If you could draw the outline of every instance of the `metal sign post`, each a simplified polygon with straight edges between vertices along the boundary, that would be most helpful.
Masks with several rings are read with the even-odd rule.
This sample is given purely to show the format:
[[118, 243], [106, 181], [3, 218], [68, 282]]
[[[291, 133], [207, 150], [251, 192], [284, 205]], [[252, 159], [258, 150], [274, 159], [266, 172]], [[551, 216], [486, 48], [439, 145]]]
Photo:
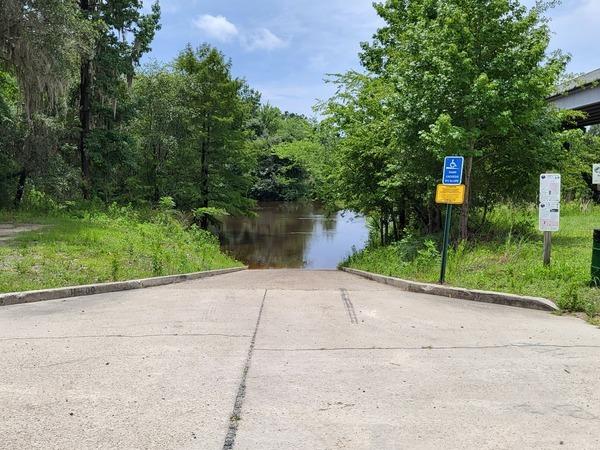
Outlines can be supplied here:
[[447, 262], [447, 252], [449, 244], [450, 233], [452, 212], [452, 204], [461, 204], [464, 202], [465, 190], [465, 186], [461, 184], [462, 178], [464, 158], [460, 156], [450, 156], [445, 158], [442, 183], [437, 185], [436, 194], [436, 203], [446, 204], [446, 212], [442, 253], [441, 270], [439, 283], [443, 284], [445, 280], [445, 274]]
[[440, 276], [439, 283], [442, 284], [445, 282], [445, 275], [447, 263], [447, 252], [449, 244], [449, 240], [451, 224], [452, 210], [452, 204], [447, 204], [446, 209], [445, 226], [444, 231], [443, 242], [442, 255]]

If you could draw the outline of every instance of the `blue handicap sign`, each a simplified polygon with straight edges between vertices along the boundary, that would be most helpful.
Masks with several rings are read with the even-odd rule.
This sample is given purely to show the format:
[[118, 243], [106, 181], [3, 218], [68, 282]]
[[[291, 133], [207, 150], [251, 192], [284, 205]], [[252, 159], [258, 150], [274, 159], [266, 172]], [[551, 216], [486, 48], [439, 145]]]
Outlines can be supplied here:
[[460, 185], [462, 181], [463, 166], [464, 158], [461, 156], [449, 156], [445, 158], [444, 163], [443, 177], [442, 184], [447, 185]]

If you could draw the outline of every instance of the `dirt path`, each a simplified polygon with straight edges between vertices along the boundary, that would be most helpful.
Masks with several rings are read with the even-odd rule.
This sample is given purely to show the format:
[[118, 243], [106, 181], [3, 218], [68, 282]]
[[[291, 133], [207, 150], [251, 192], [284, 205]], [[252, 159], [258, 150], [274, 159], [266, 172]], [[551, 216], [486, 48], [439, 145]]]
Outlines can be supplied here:
[[19, 233], [36, 230], [43, 228], [43, 225], [39, 224], [27, 223], [0, 223], [0, 244], [5, 241], [12, 239]]

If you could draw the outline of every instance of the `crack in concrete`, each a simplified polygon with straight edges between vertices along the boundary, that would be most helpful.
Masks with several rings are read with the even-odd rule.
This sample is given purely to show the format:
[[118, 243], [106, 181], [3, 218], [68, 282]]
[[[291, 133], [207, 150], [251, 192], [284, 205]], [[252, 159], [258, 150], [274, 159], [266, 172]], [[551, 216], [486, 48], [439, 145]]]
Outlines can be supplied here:
[[251, 341], [243, 371], [242, 376], [236, 397], [233, 410], [230, 416], [230, 422], [223, 446], [223, 450], [231, 450], [234, 446], [238, 428], [238, 424], [241, 419], [241, 412], [246, 392], [246, 382], [251, 363], [252, 357], [254, 351], [256, 338], [261, 320], [268, 290], [265, 290], [258, 316], [253, 336]]
[[398, 350], [427, 350], [431, 351], [436, 350], [483, 350], [513, 348], [535, 349], [537, 348], [562, 349], [600, 349], [600, 345], [596, 346], [588, 345], [558, 345], [536, 344], [506, 344], [508, 345], [486, 346], [442, 346], [438, 347], [427, 345], [416, 347], [380, 347], [376, 346], [370, 347], [332, 347], [328, 348], [324, 347], [320, 348], [256, 348], [255, 351], [272, 352], [304, 352], [327, 351], [375, 351]]
[[60, 340], [82, 339], [109, 338], [116, 338], [135, 339], [139, 338], [170, 337], [216, 337], [239, 338], [249, 338], [251, 335], [236, 335], [212, 333], [203, 334], [201, 333], [167, 333], [163, 334], [128, 335], [121, 334], [109, 335], [82, 335], [72, 336], [50, 337], [26, 337], [4, 338], [0, 338], [0, 342], [23, 341], [37, 341]]

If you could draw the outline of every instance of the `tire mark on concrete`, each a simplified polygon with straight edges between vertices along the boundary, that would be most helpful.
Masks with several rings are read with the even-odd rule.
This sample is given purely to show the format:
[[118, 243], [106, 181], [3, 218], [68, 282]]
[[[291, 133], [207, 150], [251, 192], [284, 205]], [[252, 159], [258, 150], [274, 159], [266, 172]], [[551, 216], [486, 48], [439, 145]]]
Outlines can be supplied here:
[[340, 288], [342, 298], [344, 305], [349, 317], [351, 324], [358, 324], [358, 321], [355, 310], [350, 298], [347, 290], [342, 288], [341, 290]]
[[254, 350], [256, 338], [260, 323], [268, 290], [265, 290], [254, 331], [243, 370], [242, 378], [237, 393], [233, 410], [230, 416], [228, 431], [224, 441], [223, 450], [229, 450], [233, 448], [237, 434], [238, 424], [241, 419], [241, 412], [246, 392], [246, 383], [247, 377], [250, 367], [252, 357]]

